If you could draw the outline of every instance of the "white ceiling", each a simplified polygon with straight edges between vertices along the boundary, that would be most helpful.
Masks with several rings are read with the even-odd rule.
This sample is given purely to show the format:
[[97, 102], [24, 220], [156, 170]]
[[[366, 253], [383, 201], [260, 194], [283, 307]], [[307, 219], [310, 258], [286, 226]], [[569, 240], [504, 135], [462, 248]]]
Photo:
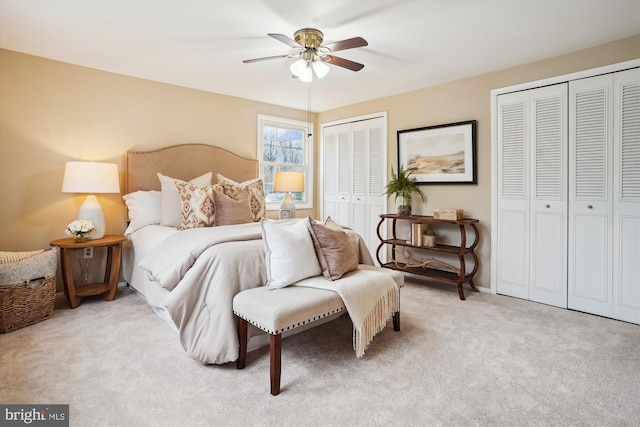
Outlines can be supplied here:
[[11, 50], [84, 66], [171, 84], [306, 110], [309, 104], [306, 84], [292, 78], [288, 68], [293, 59], [282, 59], [246, 64], [241, 60], [290, 53], [294, 51], [266, 34], [280, 33], [292, 38], [295, 31], [304, 27], [318, 28], [325, 33], [325, 44], [357, 36], [367, 39], [369, 46], [339, 52], [335, 55], [366, 64], [363, 70], [355, 72], [333, 66], [325, 78], [311, 82], [311, 109], [316, 112], [408, 91], [551, 57], [640, 34], [640, 0], [287, 0], [279, 1], [257, 0], [0, 0], [0, 47]]

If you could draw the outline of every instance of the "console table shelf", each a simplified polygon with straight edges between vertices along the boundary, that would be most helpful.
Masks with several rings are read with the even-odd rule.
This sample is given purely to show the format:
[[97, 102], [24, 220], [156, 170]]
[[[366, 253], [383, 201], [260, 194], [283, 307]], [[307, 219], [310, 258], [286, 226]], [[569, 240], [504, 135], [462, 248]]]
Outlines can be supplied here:
[[[473, 291], [478, 292], [478, 290], [473, 282], [473, 278], [477, 272], [480, 263], [475, 252], [479, 240], [479, 233], [476, 225], [479, 221], [475, 219], [447, 220], [421, 215], [404, 216], [393, 214], [382, 214], [377, 228], [377, 232], [380, 242], [376, 254], [379, 264], [383, 267], [432, 278], [438, 280], [457, 284], [460, 299], [465, 300], [462, 284], [468, 283]], [[460, 246], [439, 244], [434, 247], [412, 245], [410, 241], [397, 238], [397, 224], [399, 220], [414, 223], [428, 223], [446, 226], [457, 226], [460, 234]], [[458, 271], [449, 271], [423, 266], [415, 267], [406, 265], [406, 263], [397, 260], [398, 247], [414, 248], [430, 252], [435, 255], [439, 253], [457, 256], [460, 266]], [[386, 220], [392, 220], [392, 239], [385, 239], [381, 234], [381, 228]], [[391, 245], [391, 262], [384, 262], [380, 258], [380, 254], [384, 245]], [[474, 231], [474, 241], [467, 247], [467, 227]], [[467, 255], [473, 259], [473, 269], [467, 273]], [[435, 263], [439, 262], [436, 258], [430, 258]]]

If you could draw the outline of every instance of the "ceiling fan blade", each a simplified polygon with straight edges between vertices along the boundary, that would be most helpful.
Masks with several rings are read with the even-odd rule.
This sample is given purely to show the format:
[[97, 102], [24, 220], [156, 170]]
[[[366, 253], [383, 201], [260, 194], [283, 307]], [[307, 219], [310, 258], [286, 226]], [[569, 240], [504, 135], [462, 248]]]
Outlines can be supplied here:
[[352, 38], [324, 45], [324, 47], [328, 48], [332, 52], [354, 48], [366, 46], [368, 45], [367, 41], [360, 37]]
[[279, 59], [291, 57], [291, 55], [285, 54], [286, 55], [281, 55], [265, 57], [250, 59], [241, 61], [244, 63], [250, 63], [262, 61], [275, 59]]
[[348, 69], [354, 71], [358, 71], [365, 67], [364, 65], [356, 62], [335, 56], [331, 55], [325, 55], [321, 57], [322, 61]]
[[283, 43], [292, 48], [299, 48], [302, 46], [301, 45], [297, 43], [297, 42], [285, 35], [276, 33], [269, 33], [268, 36], [273, 38]]

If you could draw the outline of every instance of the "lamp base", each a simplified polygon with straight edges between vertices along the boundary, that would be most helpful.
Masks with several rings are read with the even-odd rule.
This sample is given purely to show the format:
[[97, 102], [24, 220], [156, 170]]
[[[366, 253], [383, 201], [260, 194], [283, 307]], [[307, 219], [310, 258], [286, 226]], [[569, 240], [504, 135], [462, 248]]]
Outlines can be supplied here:
[[105, 221], [104, 212], [95, 195], [88, 195], [78, 212], [76, 219], [88, 220], [92, 222], [95, 228], [89, 234], [89, 239], [94, 240], [104, 237], [106, 228]]
[[295, 218], [296, 216], [296, 207], [295, 203], [292, 198], [291, 192], [287, 192], [284, 197], [284, 198], [280, 207], [280, 210], [289, 210], [290, 212], [290, 218]]

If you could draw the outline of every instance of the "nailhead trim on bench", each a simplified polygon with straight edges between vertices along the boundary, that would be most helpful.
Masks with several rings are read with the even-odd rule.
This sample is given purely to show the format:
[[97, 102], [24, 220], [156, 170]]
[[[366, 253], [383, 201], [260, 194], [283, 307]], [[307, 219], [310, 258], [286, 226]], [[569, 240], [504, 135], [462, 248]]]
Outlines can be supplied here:
[[334, 310], [324, 314], [315, 316], [311, 319], [306, 320], [293, 325], [288, 326], [277, 331], [272, 331], [265, 327], [260, 325], [244, 316], [241, 315], [234, 311], [234, 314], [239, 317], [251, 324], [264, 331], [272, 335], [276, 335], [303, 325], [332, 315], [347, 310], [343, 306], [342, 308]]

